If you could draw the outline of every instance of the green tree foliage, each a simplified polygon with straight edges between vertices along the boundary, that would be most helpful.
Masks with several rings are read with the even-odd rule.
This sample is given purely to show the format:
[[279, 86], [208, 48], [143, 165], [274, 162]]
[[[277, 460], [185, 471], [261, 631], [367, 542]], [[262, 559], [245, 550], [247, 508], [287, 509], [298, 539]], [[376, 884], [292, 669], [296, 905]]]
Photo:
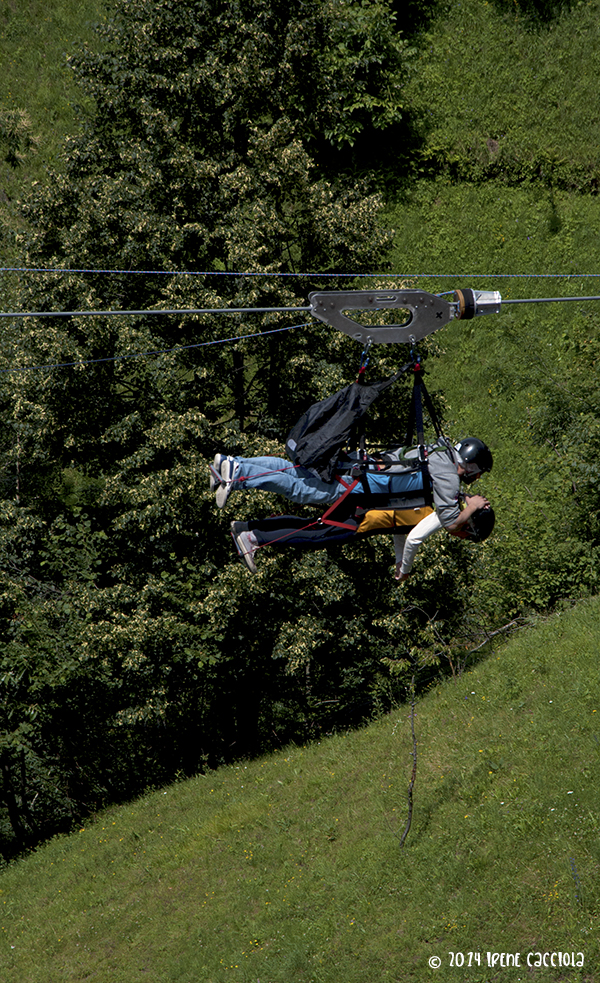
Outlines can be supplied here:
[[[390, 681], [380, 665], [380, 644], [392, 657], [390, 607], [398, 611], [392, 626], [402, 650], [412, 647], [420, 616], [402, 616], [389, 569], [390, 554], [377, 545], [335, 556], [265, 556], [256, 579], [232, 560], [226, 522], [208, 494], [208, 462], [217, 450], [252, 453], [283, 449], [279, 441], [310, 402], [353, 378], [359, 353], [354, 343], [315, 323], [307, 330], [263, 335], [294, 320], [277, 315], [102, 317], [15, 321], [3, 337], [2, 442], [5, 507], [2, 526], [5, 587], [2, 612], [7, 702], [2, 759], [5, 849], [20, 849], [99, 803], [240, 754], [363, 719], [390, 698]], [[65, 147], [60, 171], [34, 190], [25, 210], [31, 232], [23, 246], [30, 267], [205, 271], [197, 275], [42, 273], [22, 279], [19, 302], [25, 310], [305, 306], [310, 288], [353, 283], [355, 274], [380, 267], [390, 238], [377, 223], [380, 200], [351, 181], [328, 181], [316, 162], [325, 145], [348, 147], [364, 133], [393, 124], [401, 115], [397, 71], [402, 51], [387, 4], [234, 2], [120, 2], [96, 52], [88, 49], [71, 63], [95, 110]], [[376, 433], [386, 438], [401, 415], [399, 394], [381, 409]], [[274, 498], [259, 496], [238, 501], [239, 515], [282, 509]], [[385, 352], [374, 359], [374, 371], [391, 372], [397, 359]], [[235, 344], [188, 347], [237, 335]]]
[[0, 103], [0, 254], [6, 263], [5, 257], [10, 254], [14, 241], [14, 232], [11, 226], [18, 208], [12, 200], [15, 190], [11, 185], [15, 177], [22, 169], [24, 164], [35, 155], [38, 142], [34, 135], [32, 123], [28, 114], [23, 109], [10, 109]]

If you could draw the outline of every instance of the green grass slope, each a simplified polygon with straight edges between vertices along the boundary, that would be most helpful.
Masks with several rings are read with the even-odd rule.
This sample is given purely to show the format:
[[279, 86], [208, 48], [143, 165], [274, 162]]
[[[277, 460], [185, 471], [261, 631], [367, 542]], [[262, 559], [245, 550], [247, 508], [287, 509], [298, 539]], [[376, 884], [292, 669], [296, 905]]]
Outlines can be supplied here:
[[[406, 706], [365, 729], [234, 766], [153, 793], [124, 807], [111, 809], [74, 834], [56, 839], [0, 874], [0, 979], [5, 983], [53, 983], [57, 981], [231, 983], [319, 983], [445, 980], [465, 977], [471, 982], [501, 979], [554, 980], [598, 980], [600, 729], [598, 654], [600, 601], [591, 600], [519, 635], [459, 679], [443, 682], [418, 702], [416, 720], [419, 749], [413, 825], [403, 850], [398, 841], [405, 823], [411, 740]], [[527, 967], [552, 952], [573, 954], [582, 967]], [[488, 953], [520, 954], [521, 970], [488, 966]], [[450, 967], [451, 953], [462, 953], [466, 962], [461, 971]], [[439, 971], [429, 967], [430, 956], [442, 960]]]
[[23, 221], [18, 212], [17, 201], [26, 196], [33, 182], [47, 180], [47, 169], [60, 167], [59, 154], [64, 140], [77, 126], [77, 109], [85, 111], [89, 106], [67, 65], [67, 57], [77, 52], [85, 42], [93, 38], [93, 25], [106, 19], [106, 3], [95, 0], [53, 0], [50, 4], [41, 0], [5, 0], [0, 6], [0, 107], [10, 112], [25, 111], [29, 122], [29, 131], [35, 142], [35, 150], [25, 155], [22, 165], [15, 169], [0, 157], [0, 261], [10, 264], [18, 259], [13, 240], [14, 233], [23, 228]]
[[423, 172], [446, 173], [456, 180], [484, 180], [497, 177], [514, 185], [530, 179], [544, 186], [597, 193], [600, 172], [598, 150], [600, 121], [597, 112], [600, 26], [598, 0], [556, 4], [556, 15], [537, 30], [519, 13], [524, 4], [502, 0], [461, 0], [457, 3], [440, 5], [427, 33], [419, 39], [418, 49], [410, 67], [404, 93], [407, 105], [420, 119], [424, 139], [421, 162]]

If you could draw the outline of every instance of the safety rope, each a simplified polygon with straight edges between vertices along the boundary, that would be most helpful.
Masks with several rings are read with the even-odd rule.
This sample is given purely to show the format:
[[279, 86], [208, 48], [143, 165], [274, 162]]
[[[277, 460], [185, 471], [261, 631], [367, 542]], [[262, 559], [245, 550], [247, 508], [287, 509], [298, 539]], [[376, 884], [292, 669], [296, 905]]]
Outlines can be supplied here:
[[309, 322], [283, 328], [271, 329], [265, 331], [222, 339], [215, 340], [183, 346], [176, 346], [169, 349], [126, 354], [118, 356], [68, 362], [28, 366], [18, 366], [4, 369], [0, 369], [0, 374], [27, 371], [68, 367], [76, 367], [105, 362], [113, 362], [141, 357], [166, 354], [203, 347], [222, 344], [260, 337], [311, 326]]

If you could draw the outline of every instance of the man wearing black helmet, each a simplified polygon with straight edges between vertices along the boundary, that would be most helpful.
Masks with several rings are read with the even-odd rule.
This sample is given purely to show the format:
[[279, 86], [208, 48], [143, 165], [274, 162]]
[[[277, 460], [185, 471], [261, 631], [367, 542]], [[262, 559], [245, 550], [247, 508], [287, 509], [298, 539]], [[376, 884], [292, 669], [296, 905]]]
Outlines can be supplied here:
[[[428, 449], [428, 467], [432, 482], [432, 491], [436, 509], [434, 514], [425, 518], [408, 536], [394, 535], [396, 558], [396, 579], [402, 582], [409, 578], [416, 550], [432, 534], [444, 527], [451, 535], [481, 541], [489, 536], [494, 524], [494, 514], [487, 499], [481, 495], [465, 496], [462, 511], [459, 504], [460, 496], [460, 482], [470, 484], [477, 480], [483, 473], [491, 471], [493, 464], [492, 455], [485, 443], [478, 438], [468, 437], [460, 441], [453, 447], [443, 439]], [[409, 451], [407, 457], [416, 452]]]
[[[460, 483], [471, 484], [484, 473], [491, 471], [493, 464], [492, 455], [485, 443], [477, 438], [469, 437], [459, 441], [453, 448], [450, 442], [442, 438], [434, 445], [427, 448], [427, 462], [431, 483], [433, 499], [440, 524], [450, 532], [455, 533], [465, 524], [478, 509], [484, 508], [489, 504], [483, 496], [475, 495], [470, 497], [462, 511], [459, 505]], [[401, 461], [414, 460], [418, 455], [418, 449], [412, 449], [406, 452], [404, 448], [399, 448], [382, 456], [383, 464], [391, 471], [402, 471], [405, 467]]]
[[[347, 503], [360, 501], [356, 496], [366, 496], [361, 482], [355, 482], [351, 490], [347, 485], [348, 469], [341, 469], [337, 480], [325, 481], [314, 474], [283, 459], [274, 457], [246, 458], [217, 454], [211, 468], [210, 486], [216, 497], [217, 507], [224, 507], [232, 491], [258, 489], [274, 492], [300, 504], [329, 504], [347, 496]], [[467, 506], [467, 514], [461, 513], [458, 503], [461, 480], [468, 484], [492, 467], [492, 456], [486, 445], [477, 438], [465, 438], [453, 448], [450, 442], [443, 439], [427, 449], [427, 461], [434, 503], [442, 525], [448, 529], [462, 525], [476, 509], [484, 505], [484, 500], [476, 501]], [[382, 482], [386, 489], [384, 497], [407, 492], [412, 496], [422, 494], [422, 473], [409, 463], [418, 459], [418, 450], [399, 447], [369, 460], [370, 467], [366, 476], [371, 493], [378, 491], [372, 485]]]

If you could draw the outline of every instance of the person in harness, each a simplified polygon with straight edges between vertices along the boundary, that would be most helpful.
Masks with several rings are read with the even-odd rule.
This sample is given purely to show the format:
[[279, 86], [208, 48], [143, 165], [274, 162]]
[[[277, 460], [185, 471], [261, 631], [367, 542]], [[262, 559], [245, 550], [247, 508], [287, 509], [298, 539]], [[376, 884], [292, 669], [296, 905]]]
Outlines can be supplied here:
[[[325, 525], [320, 519], [308, 520], [304, 517], [285, 515], [246, 521], [232, 521], [230, 529], [239, 556], [251, 573], [256, 573], [256, 552], [266, 546], [281, 550], [290, 546], [302, 549], [322, 549], [379, 534], [393, 534], [396, 559], [396, 579], [402, 581], [408, 578], [418, 548], [429, 536], [443, 528], [434, 510], [429, 506], [400, 510], [365, 510], [357, 506], [352, 515], [344, 517], [344, 522], [334, 525]], [[468, 521], [452, 534], [475, 542], [485, 541], [492, 531], [495, 519], [493, 510], [487, 505], [476, 510]]]
[[[459, 505], [460, 482], [469, 484], [493, 467], [492, 455], [485, 443], [476, 437], [465, 438], [454, 446], [442, 433], [433, 405], [423, 381], [423, 370], [419, 360], [407, 363], [394, 376], [366, 385], [364, 378], [364, 353], [358, 380], [309, 408], [287, 436], [286, 447], [290, 460], [274, 457], [247, 458], [216, 454], [211, 469], [210, 486], [219, 508], [224, 507], [233, 491], [257, 488], [279, 494], [296, 503], [330, 506], [318, 521], [304, 524], [304, 529], [322, 526], [335, 528], [353, 535], [357, 533], [356, 511], [384, 510], [393, 513], [434, 505], [436, 521], [454, 535], [467, 528], [475, 513], [488, 507], [487, 499], [477, 494], [468, 498], [462, 510]], [[364, 448], [364, 433], [360, 440], [360, 451], [349, 454], [344, 450], [371, 403], [409, 370], [413, 371], [414, 382], [405, 443], [409, 443], [416, 428], [418, 448], [396, 447], [382, 454], [368, 456]], [[437, 434], [437, 442], [429, 447], [424, 445], [422, 399], [424, 399]], [[277, 534], [281, 541], [304, 534], [297, 517], [282, 517], [293, 522], [291, 528]], [[305, 540], [333, 539], [336, 533], [310, 534]], [[238, 530], [240, 534], [258, 535], [250, 528]], [[399, 580], [408, 575], [401, 562]], [[250, 555], [247, 542], [240, 555]]]
[[419, 450], [398, 448], [389, 451], [376, 458], [367, 459], [367, 469], [358, 481], [352, 481], [352, 468], [357, 461], [339, 462], [332, 481], [326, 481], [305, 468], [276, 457], [245, 458], [216, 454], [211, 471], [211, 490], [215, 493], [217, 506], [223, 509], [233, 491], [259, 489], [273, 492], [299, 504], [330, 505], [343, 498], [347, 504], [362, 505], [366, 508], [400, 509], [430, 504], [431, 496], [440, 524], [452, 533], [470, 520], [474, 512], [490, 503], [480, 495], [471, 496], [462, 512], [459, 506], [460, 482], [470, 484], [492, 468], [493, 458], [486, 444], [478, 438], [468, 437], [458, 442], [454, 447], [444, 437], [426, 449], [427, 470], [420, 466]]
[[[410, 576], [414, 559], [419, 548], [425, 540], [434, 533], [440, 531], [443, 527], [436, 513], [432, 512], [414, 527], [408, 535], [394, 535], [394, 543], [396, 558], [396, 565], [395, 578], [402, 583]], [[485, 498], [487, 504], [476, 509], [468, 521], [455, 529], [450, 528], [446, 529], [451, 535], [477, 543], [485, 541], [493, 530], [495, 523], [495, 513]]]

